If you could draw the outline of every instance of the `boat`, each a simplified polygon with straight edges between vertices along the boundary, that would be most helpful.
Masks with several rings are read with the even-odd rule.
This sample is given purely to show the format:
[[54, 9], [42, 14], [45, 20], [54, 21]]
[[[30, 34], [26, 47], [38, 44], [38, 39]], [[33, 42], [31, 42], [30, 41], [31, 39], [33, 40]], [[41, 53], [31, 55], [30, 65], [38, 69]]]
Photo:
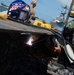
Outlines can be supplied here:
[[60, 33], [61, 33], [64, 27], [65, 17], [66, 12], [67, 8], [67, 6], [64, 6], [66, 7], [62, 7], [64, 8], [61, 12], [60, 16], [55, 18], [56, 19], [52, 19], [50, 22], [50, 23], [52, 27], [56, 27], [56, 31]]

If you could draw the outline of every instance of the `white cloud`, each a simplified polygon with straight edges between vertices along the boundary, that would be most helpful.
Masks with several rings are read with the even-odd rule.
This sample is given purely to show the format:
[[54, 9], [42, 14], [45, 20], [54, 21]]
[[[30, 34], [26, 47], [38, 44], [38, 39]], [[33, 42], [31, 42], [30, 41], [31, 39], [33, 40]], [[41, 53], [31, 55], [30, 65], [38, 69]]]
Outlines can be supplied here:
[[72, 1], [73, 0], [56, 0], [63, 4], [69, 6], [70, 6], [70, 5]]

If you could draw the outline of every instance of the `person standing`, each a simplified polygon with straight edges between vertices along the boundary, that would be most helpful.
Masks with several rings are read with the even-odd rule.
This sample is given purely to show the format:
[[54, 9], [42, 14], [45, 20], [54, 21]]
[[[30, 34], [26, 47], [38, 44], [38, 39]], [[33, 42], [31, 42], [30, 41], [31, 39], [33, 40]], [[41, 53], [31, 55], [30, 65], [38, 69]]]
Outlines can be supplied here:
[[34, 8], [36, 7], [36, 0], [32, 0], [32, 2], [30, 4], [30, 17], [28, 21], [31, 21], [32, 17], [33, 17], [35, 16], [35, 12]]

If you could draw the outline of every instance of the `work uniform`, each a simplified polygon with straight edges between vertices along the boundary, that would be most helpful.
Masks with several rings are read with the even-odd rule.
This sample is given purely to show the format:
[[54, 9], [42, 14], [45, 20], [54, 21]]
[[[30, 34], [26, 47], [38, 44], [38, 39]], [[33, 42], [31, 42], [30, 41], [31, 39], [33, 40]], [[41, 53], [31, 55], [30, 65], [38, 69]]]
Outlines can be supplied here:
[[34, 7], [36, 6], [36, 1], [32, 1], [30, 4], [30, 16], [29, 21], [31, 21], [32, 17], [36, 16], [35, 15]]

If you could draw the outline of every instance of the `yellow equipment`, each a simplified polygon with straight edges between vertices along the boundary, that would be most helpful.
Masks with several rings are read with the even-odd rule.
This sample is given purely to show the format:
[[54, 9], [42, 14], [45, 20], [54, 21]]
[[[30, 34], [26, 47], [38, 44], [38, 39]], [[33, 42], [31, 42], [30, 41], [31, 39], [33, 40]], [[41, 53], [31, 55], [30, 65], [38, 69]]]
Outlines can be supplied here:
[[7, 14], [1, 13], [0, 11], [0, 18], [5, 19], [7, 19]]
[[33, 24], [35, 26], [37, 26], [48, 29], [51, 29], [51, 25], [46, 23], [44, 23], [38, 20], [35, 20]]

